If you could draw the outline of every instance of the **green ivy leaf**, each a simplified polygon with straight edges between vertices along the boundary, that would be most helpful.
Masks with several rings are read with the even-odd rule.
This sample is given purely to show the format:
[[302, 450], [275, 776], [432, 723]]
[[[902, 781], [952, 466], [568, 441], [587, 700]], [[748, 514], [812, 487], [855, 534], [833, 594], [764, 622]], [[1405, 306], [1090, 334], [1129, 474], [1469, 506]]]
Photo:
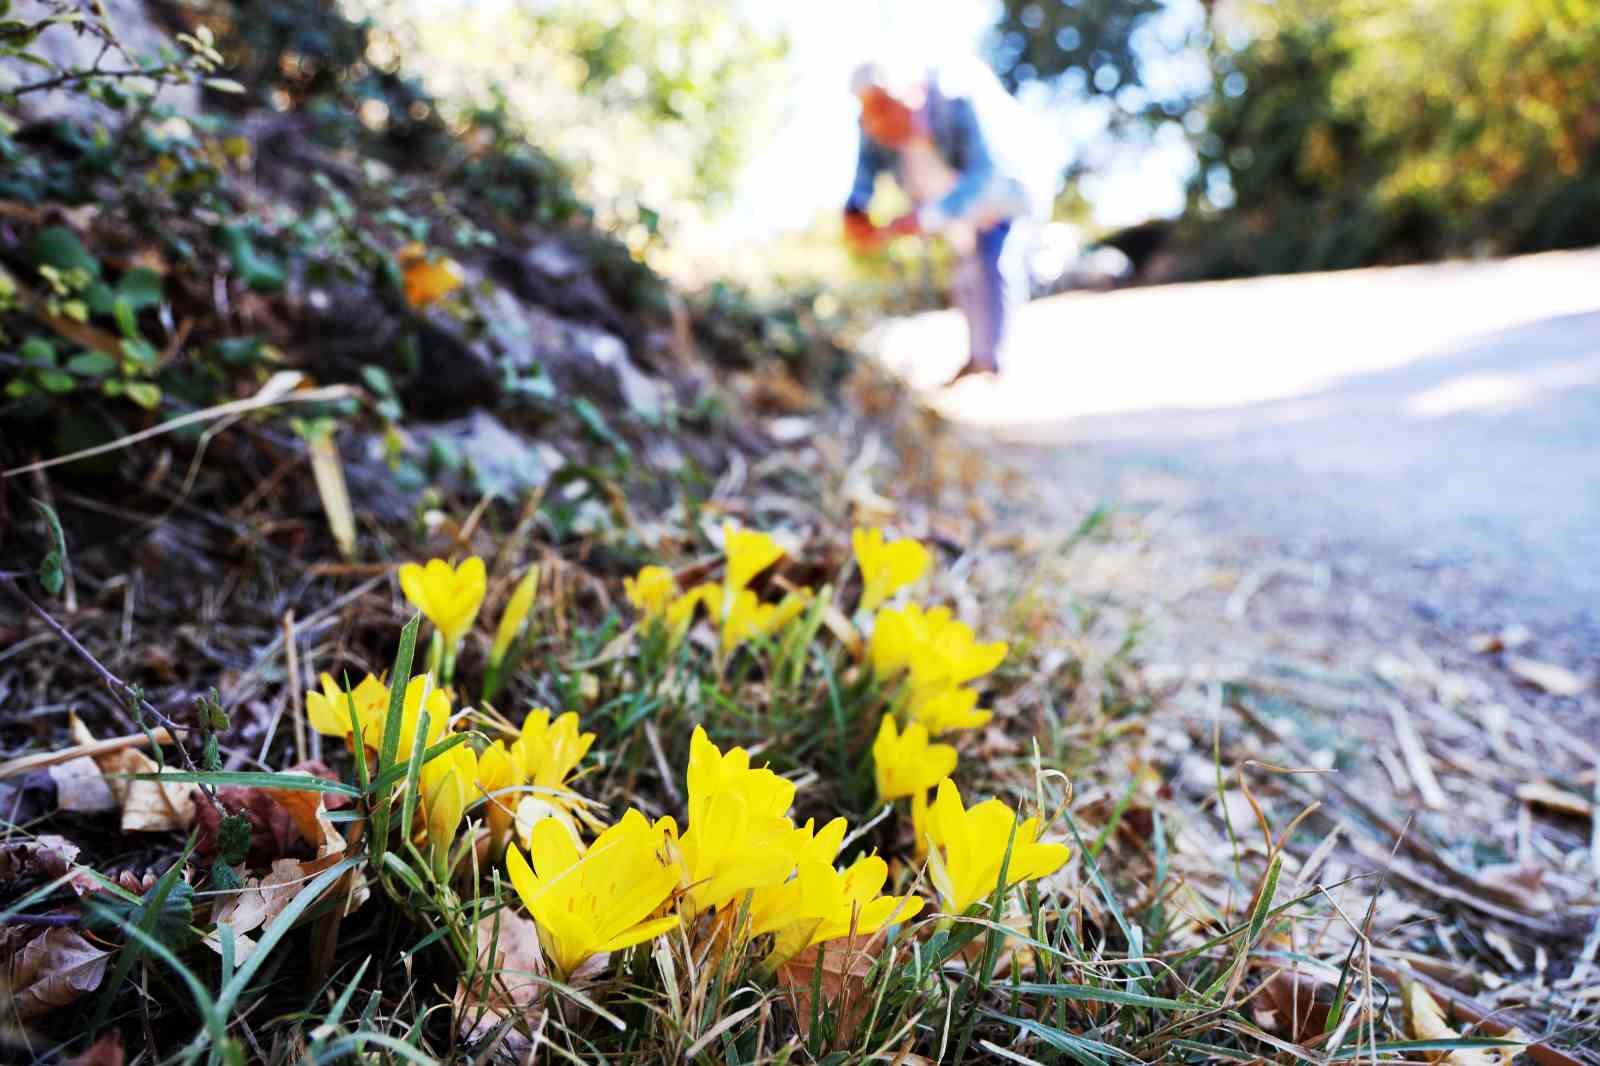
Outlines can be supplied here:
[[[153, 926], [148, 929], [151, 936], [171, 948], [180, 950], [190, 944], [194, 938], [192, 930], [194, 887], [187, 882], [177, 881], [170, 888], [154, 916]], [[136, 904], [102, 894], [95, 899], [96, 906], [85, 913], [85, 925], [92, 931], [110, 935], [117, 933], [124, 924], [143, 926], [145, 914], [160, 886], [156, 885], [145, 893]]]
[[30, 249], [35, 266], [50, 266], [63, 272], [81, 268], [91, 277], [98, 278], [101, 272], [101, 265], [87, 250], [71, 229], [63, 226], [50, 226], [40, 231], [35, 237]]
[[373, 393], [380, 397], [393, 397], [394, 389], [388, 374], [382, 367], [375, 365], [367, 365], [362, 367], [360, 373], [364, 382]]
[[46, 391], [53, 394], [63, 394], [71, 391], [76, 385], [75, 379], [69, 374], [63, 371], [54, 369], [47, 369], [39, 372], [37, 376], [39, 385]]
[[102, 352], [94, 351], [85, 351], [71, 357], [66, 364], [66, 369], [71, 373], [84, 377], [103, 377], [118, 368], [116, 360]]
[[154, 410], [161, 404], [162, 392], [158, 385], [148, 382], [128, 382], [125, 386], [125, 393], [130, 400], [148, 410]]
[[126, 340], [137, 341], [142, 340], [137, 324], [135, 311], [129, 301], [124, 297], [119, 295], [114, 301], [112, 311], [120, 333]]
[[163, 279], [159, 273], [147, 267], [134, 267], [125, 272], [117, 285], [117, 294], [120, 299], [126, 300], [131, 310], [138, 311], [148, 307], [159, 306], [163, 297]]
[[219, 340], [215, 344], [215, 348], [220, 358], [226, 363], [233, 366], [250, 366], [262, 361], [264, 344], [261, 338], [256, 336], [246, 336]]
[[121, 343], [121, 352], [129, 359], [143, 366], [149, 367], [154, 365], [158, 357], [158, 352], [149, 342], [137, 337], [123, 339]]
[[53, 346], [47, 339], [40, 337], [31, 337], [20, 346], [18, 354], [24, 363], [32, 367], [52, 368], [56, 366], [57, 354]]

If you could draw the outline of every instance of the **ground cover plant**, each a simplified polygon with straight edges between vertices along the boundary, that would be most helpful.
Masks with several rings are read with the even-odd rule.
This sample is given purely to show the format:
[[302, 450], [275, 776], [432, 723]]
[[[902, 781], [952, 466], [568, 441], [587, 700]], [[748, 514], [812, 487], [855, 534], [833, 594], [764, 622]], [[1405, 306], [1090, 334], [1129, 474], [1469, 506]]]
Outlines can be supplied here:
[[[0, 122], [0, 1047], [10, 1060], [51, 1062], [813, 1062], [1504, 1061], [1519, 1048], [1547, 1064], [1578, 1061], [1597, 1006], [1583, 991], [1596, 971], [1580, 745], [1549, 728], [1456, 729], [1440, 795], [1516, 795], [1481, 840], [1433, 823], [1461, 812], [1440, 801], [1411, 828], [1364, 769], [1358, 748], [1382, 746], [1349, 688], [1300, 690], [1279, 674], [1171, 680], [1197, 658], [1193, 640], [1158, 639], [1146, 526], [1091, 504], [1039, 506], [996, 456], [941, 424], [797, 313], [768, 314], [727, 287], [685, 300], [587, 217], [560, 168], [490, 108], [449, 116], [330, 3], [158, 5], [182, 47], [124, 77], [119, 42], [95, 5], [46, 4], [66, 22], [0, 23], [7, 59], [64, 26], [98, 43], [82, 66], [20, 64], [44, 89], [0, 89], [0, 111], [57, 93], [90, 98], [93, 120]], [[1386, 698], [1458, 710], [1479, 697], [1438, 673], [1385, 666]], [[1414, 744], [1385, 762], [1423, 776]]]

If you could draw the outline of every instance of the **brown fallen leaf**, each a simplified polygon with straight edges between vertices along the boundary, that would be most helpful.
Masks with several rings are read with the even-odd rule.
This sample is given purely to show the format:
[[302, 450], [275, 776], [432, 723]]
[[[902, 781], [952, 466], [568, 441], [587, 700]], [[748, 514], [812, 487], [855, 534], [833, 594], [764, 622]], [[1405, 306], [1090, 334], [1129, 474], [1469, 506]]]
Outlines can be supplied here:
[[[132, 748], [123, 748], [94, 756], [94, 761], [104, 776], [108, 787], [122, 809], [121, 829], [125, 832], [143, 831], [150, 832], [188, 829], [194, 824], [198, 787], [191, 783], [166, 783], [150, 780], [133, 780], [121, 775], [154, 774], [162, 771], [162, 767], [142, 751]], [[74, 740], [79, 743], [93, 743], [95, 739], [86, 726], [74, 717], [71, 724]]]
[[1505, 659], [1506, 668], [1519, 679], [1552, 695], [1568, 697], [1577, 696], [1586, 690], [1589, 683], [1587, 679], [1560, 665], [1520, 656], [1512, 655]]
[[[1412, 1036], [1419, 1040], [1458, 1040], [1464, 1035], [1449, 1024], [1440, 1005], [1419, 981], [1403, 980], [1402, 989], [1405, 1011]], [[1502, 1048], [1479, 1048], [1423, 1052], [1429, 1062], [1451, 1064], [1451, 1066], [1509, 1066], [1522, 1050], [1522, 1046], [1509, 1046]], [[1512, 1030], [1503, 1035], [1505, 1039], [1516, 1041], [1525, 1040], [1518, 1031]]]
[[[252, 868], [262, 868], [281, 858], [325, 857], [334, 850], [343, 851], [344, 841], [327, 818], [327, 807], [338, 809], [349, 802], [343, 795], [305, 790], [264, 787], [223, 787], [216, 792], [222, 811], [208, 804], [198, 805], [195, 822], [200, 832], [196, 851], [206, 860], [216, 854], [218, 830], [223, 813], [243, 815], [251, 825], [251, 843], [245, 862]], [[310, 775], [335, 780], [335, 775], [322, 763], [308, 761], [281, 772], [298, 776]]]
[[[278, 859], [273, 862], [271, 872], [263, 877], [248, 879], [244, 888], [214, 908], [212, 918], [215, 925], [228, 924], [233, 940], [235, 962], [245, 960], [255, 948], [255, 940], [247, 935], [268, 923], [288, 906], [305, 882], [315, 875], [302, 860]], [[221, 948], [220, 931], [214, 930], [204, 939], [207, 945], [220, 952]]]
[[79, 813], [100, 813], [117, 809], [118, 803], [98, 765], [90, 757], [82, 756], [48, 768], [48, 773], [57, 788], [57, 806], [60, 811]]
[[[213, 908], [213, 923], [227, 922], [234, 939], [235, 959], [243, 960], [255, 948], [255, 941], [247, 935], [281, 913], [305, 883], [343, 858], [347, 844], [318, 802], [315, 823], [319, 837], [315, 842], [318, 855], [315, 859], [278, 858], [271, 862], [271, 871], [263, 877], [248, 879], [243, 889]], [[370, 887], [365, 877], [357, 871], [350, 871], [326, 891], [323, 896], [343, 895], [345, 915], [357, 909], [370, 898]], [[221, 951], [220, 933], [215, 929], [203, 940], [211, 949]], [[309, 793], [320, 798], [321, 793]]]
[[216, 856], [218, 832], [223, 815], [242, 815], [250, 824], [250, 843], [245, 862], [250, 868], [262, 868], [281, 858], [306, 858], [312, 853], [304, 842], [289, 811], [263, 789], [226, 787], [217, 790], [217, 800], [222, 810], [211, 804], [201, 804], [196, 808], [197, 854], [205, 861]]
[[79, 847], [59, 835], [43, 835], [31, 840], [17, 841], [0, 846], [0, 882], [10, 881], [25, 876], [34, 876], [50, 880], [63, 876], [70, 870], [80, 851]]
[[509, 1015], [518, 1015], [527, 1023], [528, 1035], [513, 1027], [503, 1034], [495, 1049], [495, 1057], [524, 1062], [544, 1023], [545, 1015], [540, 1005], [546, 968], [535, 924], [529, 919], [508, 909], [480, 921], [476, 929], [478, 970], [470, 984], [461, 984], [456, 997], [457, 1028], [462, 1039], [472, 1045], [487, 1038]]
[[126, 1055], [120, 1031], [113, 1029], [78, 1055], [67, 1061], [65, 1066], [125, 1066]]
[[1325, 1031], [1334, 990], [1334, 985], [1312, 973], [1281, 970], [1272, 975], [1263, 985], [1262, 1000], [1272, 1014], [1273, 1027], [1294, 1042], [1301, 1043]]
[[[807, 948], [779, 966], [775, 975], [777, 984], [788, 993], [798, 1028], [803, 1038], [809, 1038], [813, 1015], [833, 1021], [836, 1036], [847, 1040], [864, 1019], [872, 1003], [864, 983], [883, 948], [886, 939], [880, 934], [840, 938]], [[820, 1013], [812, 998], [814, 981], [819, 983], [822, 1002]], [[820, 983], [817, 978], [819, 960], [821, 967]]]
[[65, 1006], [99, 987], [105, 975], [109, 952], [95, 946], [74, 929], [66, 927], [54, 927], [24, 943], [12, 958], [6, 969], [6, 994], [17, 1017], [25, 1020]]

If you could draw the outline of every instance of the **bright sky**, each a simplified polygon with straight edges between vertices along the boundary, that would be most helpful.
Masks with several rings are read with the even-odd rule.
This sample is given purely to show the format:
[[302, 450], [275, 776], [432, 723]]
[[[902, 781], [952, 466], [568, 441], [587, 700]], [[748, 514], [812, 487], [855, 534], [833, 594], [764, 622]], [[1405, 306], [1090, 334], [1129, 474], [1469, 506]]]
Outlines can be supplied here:
[[[819, 212], [843, 204], [855, 161], [857, 106], [848, 89], [849, 74], [863, 60], [882, 53], [939, 56], [974, 52], [985, 30], [994, 23], [997, 5], [990, 0], [809, 0], [776, 4], [766, 0], [747, 0], [750, 11], [788, 33], [796, 77], [791, 106], [770, 144], [748, 167], [720, 236], [731, 242], [805, 226]], [[1118, 148], [1103, 139], [1105, 108], [1082, 105], [1049, 110], [1046, 118], [1075, 153], [1090, 153], [1096, 164], [1094, 174], [1082, 183], [1098, 224], [1113, 228], [1179, 212], [1183, 203], [1183, 187], [1194, 166], [1193, 154], [1174, 126], [1148, 144]], [[1176, 35], [1201, 14], [1198, 0], [1174, 0], [1164, 25], [1150, 27], [1144, 50], [1153, 55], [1162, 51], [1159, 40]], [[1147, 63], [1146, 77], [1156, 90], [1207, 76], [1193, 57]]]

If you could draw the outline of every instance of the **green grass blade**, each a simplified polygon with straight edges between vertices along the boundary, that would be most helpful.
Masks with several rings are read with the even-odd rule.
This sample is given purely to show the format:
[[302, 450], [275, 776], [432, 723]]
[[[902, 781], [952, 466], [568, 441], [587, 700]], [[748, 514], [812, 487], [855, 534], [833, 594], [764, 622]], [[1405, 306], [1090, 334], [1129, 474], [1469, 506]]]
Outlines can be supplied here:
[[[421, 614], [415, 614], [402, 630], [390, 684], [390, 698], [379, 753], [377, 771], [380, 778], [395, 762], [399, 745], [399, 735], [404, 712], [405, 692], [410, 678]], [[368, 844], [375, 865], [380, 863], [387, 845], [389, 821], [388, 787], [378, 787], [372, 796], [372, 836]]]
[[1054, 984], [1021, 982], [1007, 987], [1021, 994], [1065, 999], [1075, 1001], [1102, 1002], [1129, 1006], [1178, 1011], [1206, 1011], [1214, 1009], [1207, 1004], [1187, 1003], [1173, 999], [1114, 989], [1077, 984]]
[[1353, 1046], [1339, 1051], [1329, 1056], [1329, 1061], [1345, 1061], [1374, 1053], [1392, 1053], [1409, 1057], [1411, 1052], [1425, 1052], [1518, 1047], [1526, 1047], [1526, 1042], [1499, 1038], [1484, 1038], [1462, 1037], [1448, 1039], [1397, 1041], [1380, 1042], [1374, 1045]]
[[170, 770], [162, 773], [112, 774], [104, 776], [135, 780], [158, 781], [163, 784], [176, 783], [208, 784], [218, 787], [270, 788], [294, 791], [305, 791], [340, 794], [354, 798], [360, 795], [359, 789], [341, 782], [333, 781], [312, 775], [264, 772], [231, 772], [227, 771], [197, 772]]

